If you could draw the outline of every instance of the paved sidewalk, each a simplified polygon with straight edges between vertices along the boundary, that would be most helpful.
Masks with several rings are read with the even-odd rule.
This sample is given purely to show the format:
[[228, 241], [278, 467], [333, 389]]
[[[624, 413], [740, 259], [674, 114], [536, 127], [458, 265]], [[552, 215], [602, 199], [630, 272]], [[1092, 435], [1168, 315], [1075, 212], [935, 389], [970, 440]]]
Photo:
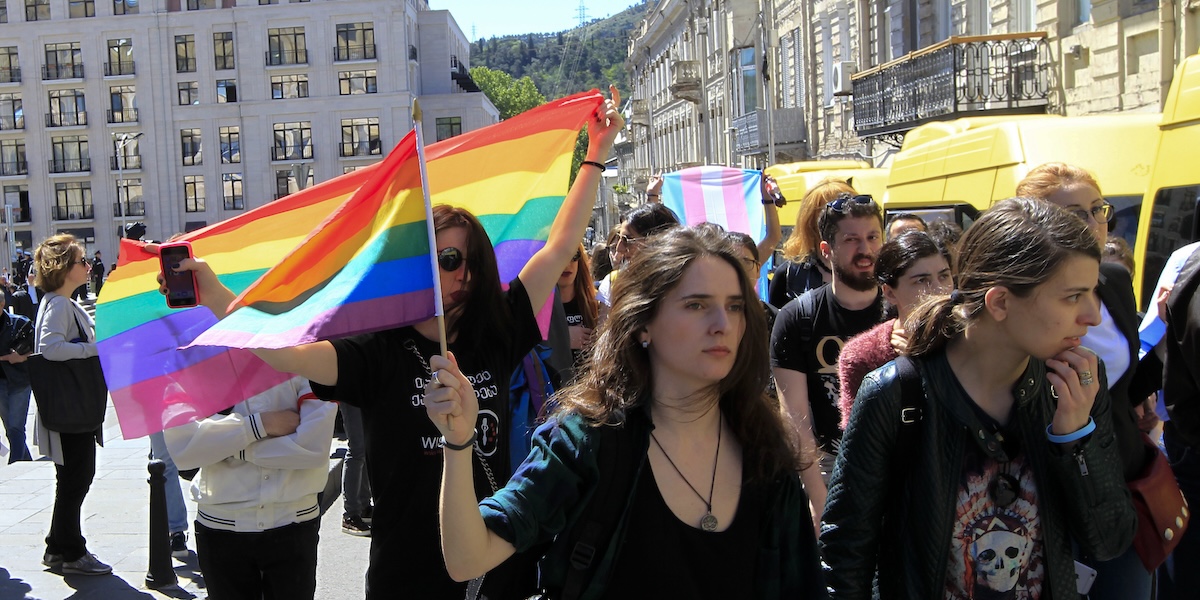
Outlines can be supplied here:
[[[156, 591], [143, 587], [148, 565], [148, 439], [123, 440], [110, 403], [104, 429], [104, 448], [98, 448], [97, 475], [83, 507], [83, 529], [90, 551], [114, 568], [113, 576], [59, 575], [40, 564], [53, 505], [55, 482], [54, 464], [47, 459], [7, 465], [0, 463], [0, 600], [34, 599], [39, 600], [110, 600], [206, 597], [191, 538], [187, 544], [192, 551], [188, 561], [174, 561], [179, 586]], [[341, 501], [338, 497], [322, 519], [317, 598], [336, 600], [361, 599], [370, 539], [354, 537], [340, 533]], [[189, 523], [194, 520], [195, 504], [188, 499]], [[32, 406], [27, 430], [32, 439]]]

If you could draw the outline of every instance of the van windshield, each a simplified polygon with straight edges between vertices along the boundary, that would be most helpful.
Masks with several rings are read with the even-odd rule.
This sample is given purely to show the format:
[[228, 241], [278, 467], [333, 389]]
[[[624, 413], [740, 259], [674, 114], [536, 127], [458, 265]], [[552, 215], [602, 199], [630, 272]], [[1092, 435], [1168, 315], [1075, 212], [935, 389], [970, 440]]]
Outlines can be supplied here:
[[1134, 248], [1139, 226], [1142, 199], [1142, 195], [1130, 196], [1107, 196], [1106, 200], [1114, 206], [1114, 215], [1109, 224], [1109, 234], [1124, 238], [1130, 248]]

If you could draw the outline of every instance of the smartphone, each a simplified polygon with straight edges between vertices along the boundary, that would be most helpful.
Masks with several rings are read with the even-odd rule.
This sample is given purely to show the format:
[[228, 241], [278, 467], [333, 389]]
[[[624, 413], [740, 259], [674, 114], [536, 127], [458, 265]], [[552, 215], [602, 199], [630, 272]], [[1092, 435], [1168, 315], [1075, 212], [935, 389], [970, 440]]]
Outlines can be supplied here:
[[160, 261], [165, 283], [168, 290], [166, 300], [169, 308], [185, 308], [197, 306], [199, 302], [196, 282], [194, 272], [189, 270], [176, 272], [172, 267], [182, 260], [193, 256], [191, 244], [185, 241], [167, 243], [160, 245]]
[[1097, 576], [1097, 571], [1094, 569], [1075, 560], [1075, 567], [1077, 582], [1077, 593], [1081, 595], [1085, 595], [1089, 593], [1092, 586]]

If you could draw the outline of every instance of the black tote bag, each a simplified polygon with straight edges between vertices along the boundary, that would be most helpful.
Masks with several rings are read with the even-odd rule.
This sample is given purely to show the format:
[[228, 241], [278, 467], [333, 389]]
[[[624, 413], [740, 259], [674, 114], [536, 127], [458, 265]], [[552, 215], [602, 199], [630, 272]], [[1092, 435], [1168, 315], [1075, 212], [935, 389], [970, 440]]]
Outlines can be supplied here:
[[[104, 419], [108, 390], [105, 382], [99, 356], [53, 362], [39, 353], [28, 356], [27, 363], [33, 392], [42, 424], [49, 430], [64, 433], [87, 433], [101, 428]], [[87, 336], [88, 332], [79, 321], [76, 314], [76, 322], [82, 335]]]

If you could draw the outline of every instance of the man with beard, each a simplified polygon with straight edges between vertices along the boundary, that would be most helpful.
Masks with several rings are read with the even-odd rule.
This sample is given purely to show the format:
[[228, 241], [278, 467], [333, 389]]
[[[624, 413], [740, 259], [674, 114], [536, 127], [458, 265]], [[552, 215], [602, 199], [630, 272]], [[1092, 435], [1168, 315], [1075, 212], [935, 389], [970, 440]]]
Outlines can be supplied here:
[[772, 332], [771, 364], [783, 411], [798, 432], [804, 457], [820, 457], [800, 474], [811, 503], [814, 525], [819, 526], [826, 495], [826, 486], [834, 464], [841, 437], [838, 402], [840, 388], [837, 367], [841, 349], [849, 339], [873, 327], [883, 320], [883, 298], [874, 274], [875, 260], [883, 243], [883, 221], [881, 209], [870, 196], [844, 193], [827, 204], [817, 221], [821, 238], [820, 251], [832, 269], [832, 282], [809, 291], [785, 305], [780, 311]]

